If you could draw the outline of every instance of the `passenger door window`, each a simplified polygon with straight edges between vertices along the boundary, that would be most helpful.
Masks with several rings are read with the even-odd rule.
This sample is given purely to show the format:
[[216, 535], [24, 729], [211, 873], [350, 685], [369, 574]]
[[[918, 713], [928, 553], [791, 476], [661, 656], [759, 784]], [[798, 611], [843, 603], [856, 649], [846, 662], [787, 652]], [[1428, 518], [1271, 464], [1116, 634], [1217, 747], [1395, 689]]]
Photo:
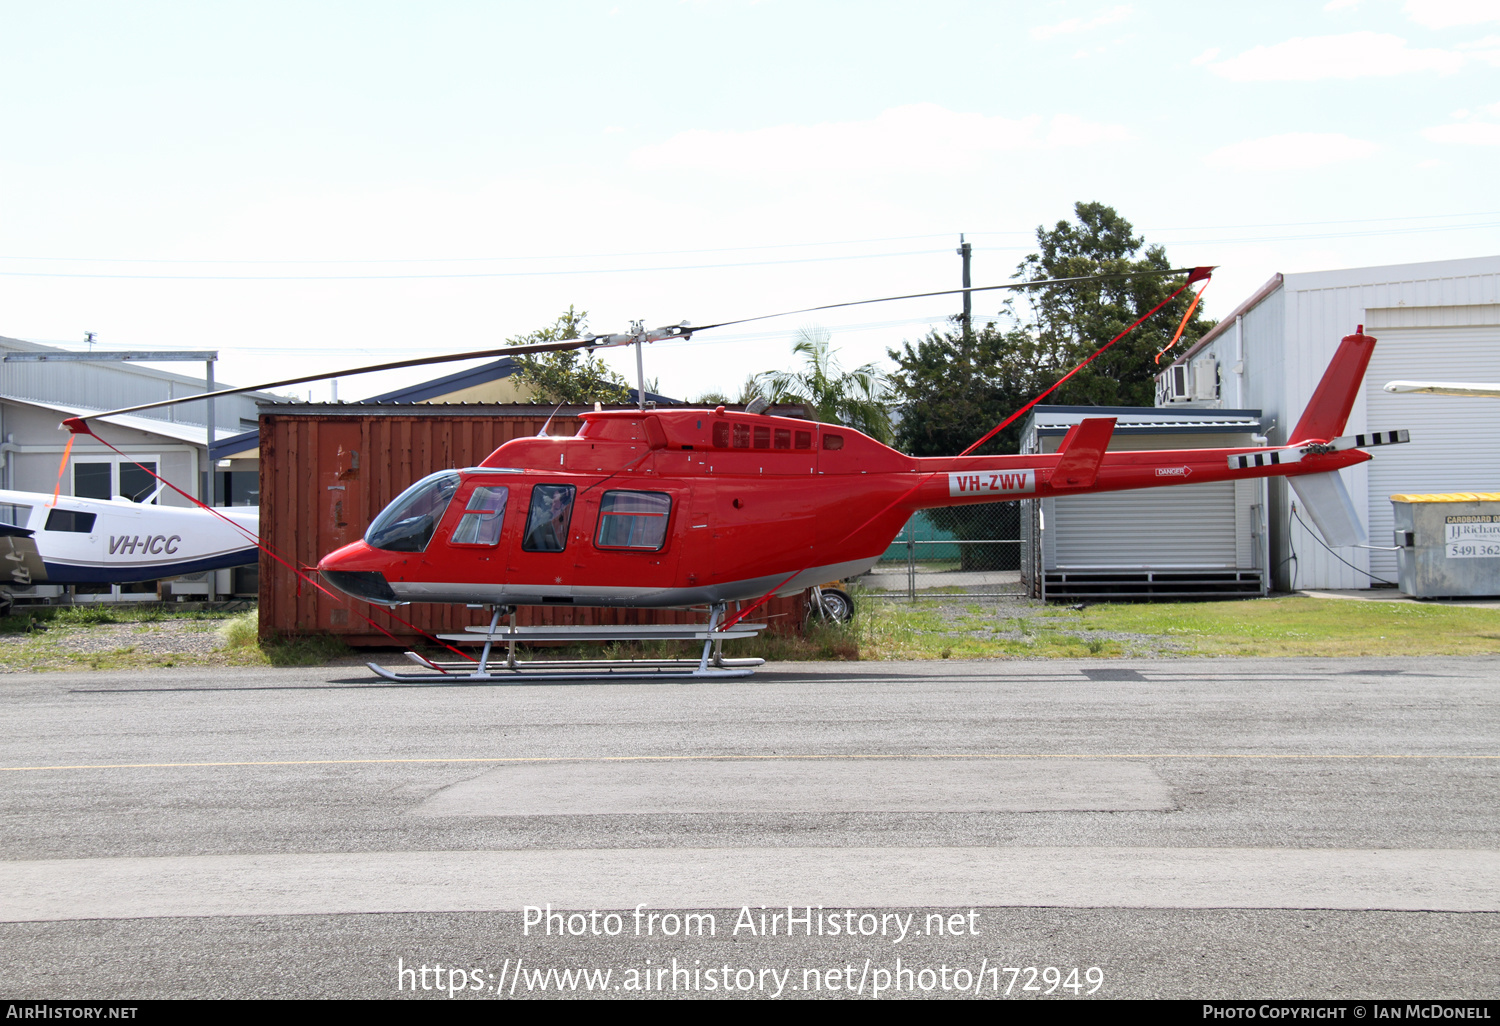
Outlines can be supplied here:
[[528, 518], [522, 545], [523, 550], [533, 552], [562, 552], [566, 545], [575, 489], [572, 485], [538, 485], [533, 488]]
[[602, 548], [625, 548], [657, 551], [664, 547], [671, 504], [670, 496], [662, 493], [623, 491], [608, 491], [602, 496], [596, 544]]

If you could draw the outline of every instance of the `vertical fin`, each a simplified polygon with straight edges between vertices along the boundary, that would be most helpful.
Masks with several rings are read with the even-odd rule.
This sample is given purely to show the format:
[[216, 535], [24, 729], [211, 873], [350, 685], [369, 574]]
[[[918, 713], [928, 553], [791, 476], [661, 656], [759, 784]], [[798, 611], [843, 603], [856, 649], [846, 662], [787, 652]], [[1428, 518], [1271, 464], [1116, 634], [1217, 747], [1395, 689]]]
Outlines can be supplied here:
[[1363, 325], [1359, 325], [1355, 334], [1345, 336], [1308, 403], [1302, 417], [1287, 438], [1288, 444], [1311, 441], [1328, 441], [1341, 435], [1361, 387], [1377, 339], [1363, 334]]
[[1116, 418], [1086, 418], [1069, 430], [1059, 449], [1060, 458], [1050, 480], [1051, 488], [1084, 488], [1093, 485], [1116, 423]]

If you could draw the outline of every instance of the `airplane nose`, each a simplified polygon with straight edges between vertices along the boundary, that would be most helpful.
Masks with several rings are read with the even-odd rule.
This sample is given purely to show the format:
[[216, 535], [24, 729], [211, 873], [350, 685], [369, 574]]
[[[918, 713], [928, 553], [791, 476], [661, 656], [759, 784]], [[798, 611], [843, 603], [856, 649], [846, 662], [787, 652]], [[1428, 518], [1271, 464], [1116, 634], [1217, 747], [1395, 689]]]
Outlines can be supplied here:
[[370, 568], [379, 564], [376, 552], [363, 541], [357, 541], [326, 555], [318, 564], [319, 575], [334, 587], [353, 597], [366, 601], [387, 604], [396, 604], [398, 600], [384, 575], [377, 569]]

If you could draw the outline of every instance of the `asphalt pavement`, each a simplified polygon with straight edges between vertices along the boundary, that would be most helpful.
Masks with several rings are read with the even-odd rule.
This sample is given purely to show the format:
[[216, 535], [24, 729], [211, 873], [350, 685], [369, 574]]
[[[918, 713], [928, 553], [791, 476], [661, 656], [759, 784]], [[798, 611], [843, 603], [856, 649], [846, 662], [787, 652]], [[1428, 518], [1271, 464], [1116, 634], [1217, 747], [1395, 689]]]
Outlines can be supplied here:
[[1468, 998], [1495, 994], [1500, 957], [1500, 658], [773, 664], [744, 681], [401, 687], [349, 668], [8, 675], [0, 679], [0, 995], [25, 998], [286, 997], [983, 996]]

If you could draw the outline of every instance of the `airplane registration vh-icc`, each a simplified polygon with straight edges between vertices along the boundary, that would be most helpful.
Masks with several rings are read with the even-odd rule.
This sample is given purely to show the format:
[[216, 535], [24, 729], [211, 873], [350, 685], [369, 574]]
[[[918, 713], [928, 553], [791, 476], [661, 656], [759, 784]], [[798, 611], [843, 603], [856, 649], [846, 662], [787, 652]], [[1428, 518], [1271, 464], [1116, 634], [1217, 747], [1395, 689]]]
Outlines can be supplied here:
[[107, 501], [0, 489], [0, 506], [10, 507], [13, 523], [0, 523], [0, 616], [9, 610], [12, 600], [8, 588], [25, 589], [39, 584], [102, 585], [137, 583], [243, 565], [257, 561], [258, 511], [241, 508], [220, 509], [216, 518], [191, 507], [171, 507], [118, 496]]
[[[588, 411], [576, 436], [511, 439], [475, 467], [438, 470], [407, 488], [376, 517], [362, 539], [324, 556], [316, 568], [323, 582], [354, 598], [389, 608], [418, 601], [493, 607], [491, 624], [437, 640], [483, 644], [481, 657], [454, 664], [407, 653], [426, 673], [398, 673], [370, 664], [388, 679], [447, 682], [616, 677], [709, 677], [747, 675], [760, 659], [725, 660], [719, 646], [724, 640], [752, 635], [766, 625], [744, 621], [762, 601], [870, 570], [915, 511], [967, 504], [1285, 475], [1331, 545], [1359, 543], [1363, 533], [1338, 472], [1372, 458], [1361, 448], [1407, 440], [1405, 431], [1341, 437], [1376, 342], [1361, 329], [1344, 338], [1286, 445], [1276, 447], [1109, 452], [1114, 418], [1088, 418], [1072, 428], [1055, 454], [910, 457], [846, 426], [715, 407]], [[516, 642], [567, 640], [621, 640], [627, 637], [703, 641], [701, 659], [662, 661], [633, 669], [599, 663], [517, 664]], [[622, 628], [501, 627], [499, 619], [516, 605], [708, 607], [707, 624]], [[643, 343], [692, 333], [686, 325], [646, 331], [383, 365], [379, 369], [477, 356], [629, 344]], [[75, 431], [89, 431], [84, 417], [67, 422]], [[491, 666], [494, 645], [506, 653]]]

